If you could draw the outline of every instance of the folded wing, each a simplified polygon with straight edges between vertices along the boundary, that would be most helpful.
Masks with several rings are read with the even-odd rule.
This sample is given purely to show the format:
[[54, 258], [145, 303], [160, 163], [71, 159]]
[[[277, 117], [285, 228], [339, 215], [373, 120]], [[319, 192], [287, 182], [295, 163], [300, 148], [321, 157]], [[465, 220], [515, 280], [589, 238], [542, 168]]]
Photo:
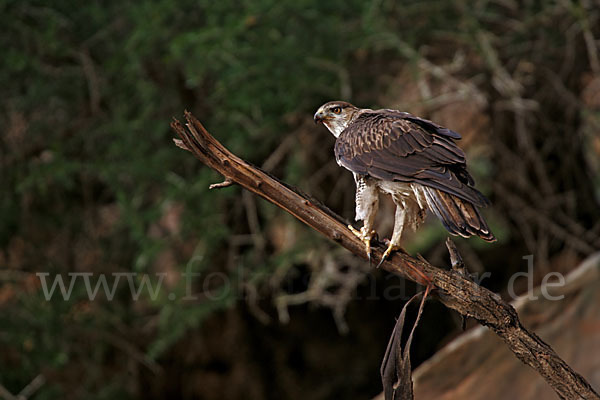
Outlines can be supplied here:
[[440, 126], [430, 121], [392, 110], [380, 110], [363, 113], [340, 134], [335, 143], [335, 155], [339, 164], [356, 173], [384, 180], [419, 183], [456, 196], [477, 206], [485, 206], [490, 203], [474, 186], [474, 180], [467, 171], [465, 153], [453, 142], [461, 136], [455, 132]]

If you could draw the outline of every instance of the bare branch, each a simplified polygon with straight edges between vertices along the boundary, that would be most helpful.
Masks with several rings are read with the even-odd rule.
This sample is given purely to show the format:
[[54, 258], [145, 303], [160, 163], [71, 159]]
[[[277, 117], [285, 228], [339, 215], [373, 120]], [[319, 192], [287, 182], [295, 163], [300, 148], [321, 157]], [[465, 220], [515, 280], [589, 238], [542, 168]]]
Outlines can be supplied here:
[[[549, 345], [523, 327], [514, 308], [495, 294], [471, 281], [458, 271], [441, 269], [433, 266], [423, 259], [418, 259], [399, 251], [383, 263], [381, 268], [423, 285], [433, 284], [434, 292], [443, 304], [465, 316], [472, 317], [498, 334], [520, 360], [538, 372], [562, 399], [600, 399], [600, 397], [583, 377], [571, 369], [554, 351]], [[234, 155], [220, 144], [191, 113], [185, 112], [186, 126], [175, 120], [170, 125], [181, 139], [186, 148], [198, 159], [230, 180], [283, 209], [328, 238], [333, 240], [360, 257], [366, 259], [363, 243], [347, 228], [347, 222], [316, 200]], [[384, 248], [380, 246], [373, 246], [374, 258], [381, 258]]]
[[27, 399], [35, 394], [46, 382], [46, 378], [42, 374], [38, 374], [25, 388], [23, 388], [16, 398], [21, 399]]
[[43, 374], [39, 374], [26, 386], [21, 390], [19, 394], [15, 396], [7, 389], [0, 383], [0, 399], [7, 400], [28, 400], [32, 396], [46, 383], [46, 379]]

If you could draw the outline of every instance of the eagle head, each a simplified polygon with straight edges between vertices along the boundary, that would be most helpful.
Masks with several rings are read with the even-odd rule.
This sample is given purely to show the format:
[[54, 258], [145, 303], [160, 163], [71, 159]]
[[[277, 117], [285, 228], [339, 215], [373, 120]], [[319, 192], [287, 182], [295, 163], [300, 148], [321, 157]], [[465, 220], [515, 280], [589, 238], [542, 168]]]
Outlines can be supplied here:
[[334, 136], [338, 137], [341, 133], [354, 119], [360, 109], [349, 103], [342, 101], [331, 101], [321, 106], [314, 115], [314, 119], [315, 123], [323, 123]]

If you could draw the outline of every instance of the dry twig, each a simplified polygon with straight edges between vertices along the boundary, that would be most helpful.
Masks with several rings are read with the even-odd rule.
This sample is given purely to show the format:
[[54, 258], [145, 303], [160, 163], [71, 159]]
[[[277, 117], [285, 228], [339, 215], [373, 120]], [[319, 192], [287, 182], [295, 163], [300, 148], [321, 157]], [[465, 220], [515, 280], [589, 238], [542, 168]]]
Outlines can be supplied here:
[[[562, 399], [600, 399], [590, 384], [555, 353], [553, 349], [536, 335], [523, 327], [514, 308], [495, 294], [471, 281], [458, 271], [438, 269], [422, 259], [418, 259], [399, 251], [382, 264], [383, 269], [421, 284], [432, 284], [435, 293], [443, 304], [465, 316], [473, 318], [499, 335], [520, 360], [534, 369], [541, 375]], [[185, 112], [186, 126], [175, 120], [170, 125], [182, 140], [176, 140], [177, 146], [192, 152], [198, 159], [230, 180], [285, 210], [303, 222], [362, 258], [366, 259], [363, 243], [349, 230], [344, 220], [316, 200], [241, 159], [224, 148], [202, 125], [191, 113]], [[384, 248], [373, 247], [373, 256], [380, 259]]]

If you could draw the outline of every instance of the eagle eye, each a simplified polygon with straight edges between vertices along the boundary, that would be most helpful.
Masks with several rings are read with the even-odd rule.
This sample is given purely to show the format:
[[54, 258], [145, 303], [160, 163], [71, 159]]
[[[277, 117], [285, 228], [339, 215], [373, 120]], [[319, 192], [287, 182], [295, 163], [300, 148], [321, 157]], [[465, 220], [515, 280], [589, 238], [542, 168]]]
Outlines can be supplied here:
[[336, 114], [340, 114], [341, 112], [341, 107], [337, 106], [333, 108], [332, 109], [331, 111]]

